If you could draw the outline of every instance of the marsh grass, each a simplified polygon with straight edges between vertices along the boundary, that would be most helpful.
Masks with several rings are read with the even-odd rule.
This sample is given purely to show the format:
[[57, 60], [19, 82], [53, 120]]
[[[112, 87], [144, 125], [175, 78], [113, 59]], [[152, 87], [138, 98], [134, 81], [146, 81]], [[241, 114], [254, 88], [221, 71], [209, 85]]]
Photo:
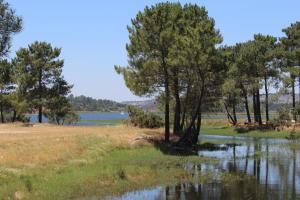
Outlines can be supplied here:
[[[161, 135], [160, 130], [141, 129], [124, 126], [102, 127], [72, 127], [38, 126], [25, 128], [20, 126], [3, 126], [0, 134], [3, 139], [0, 143], [0, 151], [5, 156], [1, 159], [0, 178], [0, 199], [15, 199], [17, 194], [25, 199], [70, 199], [94, 196], [100, 196], [119, 194], [143, 187], [150, 187], [155, 185], [172, 184], [192, 179], [191, 175], [184, 168], [185, 163], [196, 163], [209, 162], [212, 160], [195, 156], [180, 156], [165, 154], [158, 148], [146, 141], [132, 143], [136, 137], [140, 137], [144, 135]], [[16, 155], [12, 158], [7, 158], [11, 155]]]
[[[123, 125], [102, 127], [59, 127], [51, 125], [38, 125], [31, 127], [24, 127], [20, 125], [0, 125], [0, 199], [15, 199], [17, 194], [25, 199], [70, 199], [95, 196], [100, 197], [108, 195], [120, 194], [137, 189], [160, 185], [173, 185], [179, 182], [193, 181], [195, 177], [183, 168], [187, 163], [196, 164], [215, 161], [214, 159], [195, 156], [181, 155], [169, 151], [169, 145], [156, 145], [145, 140], [135, 140], [144, 136], [154, 136], [161, 137], [163, 131], [159, 129], [152, 130], [148, 129], [141, 129]], [[233, 128], [222, 125], [217, 126], [203, 125], [203, 133], [236, 136], [242, 135], [234, 132]], [[248, 132], [242, 136], [258, 136], [279, 137], [283, 133], [255, 132]], [[211, 179], [212, 175], [206, 174], [197, 178], [201, 179]]]
[[231, 126], [222, 125], [218, 124], [220, 125], [203, 125], [201, 128], [201, 134], [214, 135], [230, 136], [243, 137], [265, 138], [283, 138], [283, 139], [289, 136], [290, 135], [290, 131], [286, 130], [279, 131], [273, 130], [255, 130], [244, 133], [238, 133], [235, 129], [235, 128]]
[[89, 164], [81, 165], [51, 166], [37, 168], [28, 170], [21, 176], [11, 174], [6, 177], [2, 177], [1, 181], [6, 183], [4, 188], [0, 187], [0, 194], [3, 194], [2, 198], [9, 196], [13, 198], [15, 191], [24, 191], [29, 199], [68, 199], [95, 195], [100, 196], [116, 194], [120, 194], [129, 190], [133, 190], [142, 187], [147, 187], [159, 184], [167, 184], [189, 180], [192, 176], [184, 170], [184, 164], [188, 162], [197, 163], [209, 161], [204, 158], [202, 159], [194, 156], [188, 157], [165, 155], [157, 149], [150, 147], [139, 147], [141, 148], [121, 149], [115, 150], [105, 155], [102, 159]]

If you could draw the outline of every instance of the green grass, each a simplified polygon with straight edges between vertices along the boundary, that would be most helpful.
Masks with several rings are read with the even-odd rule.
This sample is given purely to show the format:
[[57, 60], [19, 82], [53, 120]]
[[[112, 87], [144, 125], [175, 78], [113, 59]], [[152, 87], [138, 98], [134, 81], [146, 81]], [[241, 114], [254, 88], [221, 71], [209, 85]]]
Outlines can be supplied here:
[[[60, 166], [55, 165], [51, 166], [40, 166], [33, 169], [29, 168], [21, 169], [20, 173], [13, 173], [9, 171], [0, 171], [0, 199], [14, 199], [15, 191], [21, 191], [26, 197], [26, 199], [57, 199], [70, 199], [84, 197], [96, 196], [101, 197], [107, 195], [119, 194], [139, 188], [161, 185], [173, 184], [181, 181], [192, 180], [192, 176], [185, 171], [183, 167], [185, 163], [192, 163], [211, 162], [211, 159], [201, 158], [194, 156], [175, 156], [163, 154], [160, 150], [152, 146], [146, 146], [137, 148], [121, 148], [115, 147], [115, 150], [105, 152], [103, 156], [99, 156], [92, 162], [83, 162], [68, 164]], [[91, 148], [94, 148], [97, 143], [95, 141]], [[99, 141], [100, 146], [103, 141]], [[88, 155], [84, 155], [86, 158]]]
[[201, 128], [201, 132], [202, 134], [213, 135], [232, 136], [246, 137], [265, 138], [285, 138], [290, 135], [290, 131], [285, 130], [283, 131], [267, 130], [266, 132], [265, 130], [261, 131], [261, 130], [250, 131], [246, 133], [237, 133], [234, 128], [235, 127], [223, 126], [217, 126], [207, 125], [203, 125]]

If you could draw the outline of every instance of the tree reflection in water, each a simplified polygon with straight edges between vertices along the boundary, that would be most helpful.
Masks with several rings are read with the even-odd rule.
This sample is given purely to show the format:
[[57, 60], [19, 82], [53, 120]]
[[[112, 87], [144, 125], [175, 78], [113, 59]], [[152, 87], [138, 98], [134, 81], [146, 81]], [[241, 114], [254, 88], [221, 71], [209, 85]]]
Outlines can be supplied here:
[[[300, 153], [299, 148], [294, 147], [298, 145], [288, 145], [292, 143], [284, 141], [267, 139], [255, 140], [231, 140], [224, 141], [228, 148], [220, 148], [214, 151], [204, 150], [199, 151], [199, 156], [218, 158], [219, 162], [215, 162], [198, 165], [186, 164], [185, 169], [195, 177], [195, 183], [181, 183], [175, 186], [159, 187], [153, 189], [131, 192], [119, 197], [113, 197], [107, 199], [137, 200], [141, 199], [158, 200], [190, 200], [194, 199], [207, 200], [219, 200], [223, 199], [234, 200], [244, 199], [263, 200], [271, 200], [300, 199], [300, 168], [299, 170]], [[198, 175], [204, 174], [210, 172], [217, 174], [225, 172], [242, 177], [228, 184], [219, 178], [203, 183], [197, 180]]]

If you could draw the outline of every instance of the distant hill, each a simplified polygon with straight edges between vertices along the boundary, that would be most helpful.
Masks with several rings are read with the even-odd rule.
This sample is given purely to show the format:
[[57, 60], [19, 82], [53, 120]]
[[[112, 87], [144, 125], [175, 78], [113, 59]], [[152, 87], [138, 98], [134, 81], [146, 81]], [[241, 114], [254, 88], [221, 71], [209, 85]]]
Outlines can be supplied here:
[[[121, 103], [110, 100], [102, 99], [95, 99], [91, 97], [87, 97], [83, 95], [75, 97], [76, 96], [71, 95], [68, 97], [73, 106], [76, 111], [88, 111], [111, 112], [120, 112], [125, 110], [126, 105], [133, 105], [149, 111], [156, 111], [157, 109], [157, 104], [155, 100], [154, 99], [139, 101], [125, 101], [121, 102]], [[281, 105], [291, 104], [292, 100], [292, 98], [290, 94], [269, 94], [269, 107], [270, 111], [274, 111]], [[261, 98], [262, 108], [263, 110], [265, 96], [264, 94], [260, 94]], [[299, 102], [299, 94], [296, 94], [296, 102]], [[248, 96], [250, 97], [248, 99], [250, 104], [251, 104], [252, 96]]]
[[125, 101], [121, 102], [122, 104], [129, 105], [133, 105], [145, 110], [152, 111], [158, 110], [157, 109], [157, 105], [155, 100], [153, 98], [152, 100], [136, 101]]
[[89, 111], [108, 112], [120, 112], [125, 110], [126, 105], [124, 104], [109, 100], [103, 99], [95, 99], [91, 97], [87, 97], [83, 95], [75, 97], [74, 95], [70, 95], [68, 98], [70, 101], [75, 111]]

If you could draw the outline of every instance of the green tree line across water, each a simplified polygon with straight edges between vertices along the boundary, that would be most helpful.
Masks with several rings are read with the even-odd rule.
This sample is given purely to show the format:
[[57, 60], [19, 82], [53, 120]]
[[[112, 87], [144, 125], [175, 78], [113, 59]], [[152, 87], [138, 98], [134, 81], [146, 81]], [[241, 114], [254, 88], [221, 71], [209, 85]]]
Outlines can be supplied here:
[[124, 111], [126, 105], [124, 104], [109, 100], [103, 99], [95, 99], [91, 97], [87, 97], [83, 95], [75, 97], [74, 95], [70, 95], [68, 98], [74, 110], [79, 111], [89, 111], [108, 112], [117, 112]]
[[[143, 11], [139, 12], [128, 27], [129, 41], [126, 47], [128, 54], [128, 66], [115, 66], [116, 71], [123, 76], [127, 86], [135, 95], [156, 97], [163, 105], [165, 126], [165, 141], [169, 143], [170, 131], [171, 126], [174, 134], [181, 135], [178, 145], [191, 146], [197, 144], [201, 126], [202, 113], [212, 110], [222, 108], [233, 125], [238, 125], [237, 112], [237, 107], [243, 106], [249, 124], [255, 124], [260, 127], [270, 124], [269, 107], [269, 95], [271, 86], [292, 96], [292, 106], [288, 110], [296, 122], [298, 114], [295, 97], [295, 88], [300, 78], [300, 22], [296, 22], [282, 30], [285, 36], [278, 38], [270, 35], [256, 34], [248, 41], [231, 46], [222, 45], [223, 39], [219, 30], [215, 28], [215, 20], [210, 17], [206, 9], [195, 4], [185, 4], [166, 2], [147, 7]], [[260, 96], [263, 90], [265, 97], [263, 103]], [[266, 118], [261, 117], [263, 112]]]

